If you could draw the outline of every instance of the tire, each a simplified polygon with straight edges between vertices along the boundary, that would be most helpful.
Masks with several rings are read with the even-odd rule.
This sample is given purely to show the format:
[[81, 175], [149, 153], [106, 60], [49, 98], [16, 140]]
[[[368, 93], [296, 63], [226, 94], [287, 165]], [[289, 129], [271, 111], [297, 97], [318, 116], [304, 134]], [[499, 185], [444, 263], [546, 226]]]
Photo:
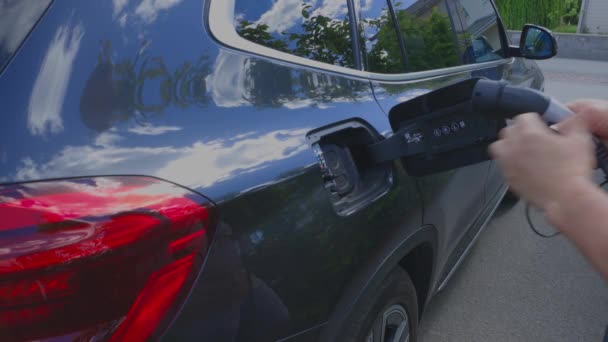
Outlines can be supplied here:
[[520, 199], [520, 197], [509, 189], [505, 194], [503, 198], [504, 203], [505, 202], [512, 203], [517, 203]]
[[[402, 342], [406, 341], [415, 342], [418, 324], [418, 306], [416, 292], [412, 281], [407, 272], [397, 267], [368, 295], [363, 300], [352, 312], [349, 322], [338, 340], [345, 342]], [[398, 333], [402, 338], [396, 339]]]

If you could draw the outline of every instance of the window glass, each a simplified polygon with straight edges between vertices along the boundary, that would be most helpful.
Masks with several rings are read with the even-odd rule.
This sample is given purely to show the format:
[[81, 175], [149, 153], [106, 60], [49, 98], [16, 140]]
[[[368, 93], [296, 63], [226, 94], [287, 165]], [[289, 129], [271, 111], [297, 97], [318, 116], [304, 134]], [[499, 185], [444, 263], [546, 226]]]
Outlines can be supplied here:
[[458, 20], [456, 27], [459, 48], [462, 52], [462, 59], [465, 64], [478, 63], [496, 60], [504, 58], [504, 52], [501, 41], [499, 28], [498, 19], [493, 6], [490, 0], [454, 0], [449, 2], [450, 10]]
[[421, 71], [456, 66], [462, 64], [461, 53], [456, 43], [457, 35], [455, 30], [456, 20], [448, 10], [446, 0], [393, 0], [398, 26], [402, 34], [406, 53], [406, 67], [408, 72]]
[[0, 72], [13, 55], [49, 5], [52, 0], [0, 0]]
[[405, 65], [397, 32], [391, 15], [388, 9], [386, 0], [355, 0], [355, 9], [359, 20], [360, 46], [363, 53], [363, 60], [365, 69], [372, 72], [389, 74], [402, 73], [406, 72]]
[[347, 0], [271, 0], [262, 1], [236, 0], [234, 23], [237, 33], [245, 39], [270, 48], [322, 62], [346, 67], [355, 68], [348, 16]]

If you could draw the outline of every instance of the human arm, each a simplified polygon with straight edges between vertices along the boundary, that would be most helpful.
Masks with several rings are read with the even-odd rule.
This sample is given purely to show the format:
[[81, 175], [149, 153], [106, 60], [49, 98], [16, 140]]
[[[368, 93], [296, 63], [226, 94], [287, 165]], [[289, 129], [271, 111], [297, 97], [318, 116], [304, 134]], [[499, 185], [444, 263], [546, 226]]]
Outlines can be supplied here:
[[[549, 221], [574, 243], [604, 277], [608, 280], [608, 196], [592, 182], [591, 178], [595, 164], [594, 149], [589, 131], [595, 132], [591, 127], [592, 123], [601, 128], [604, 123], [608, 134], [608, 109], [604, 115], [606, 119], [600, 119], [590, 114], [579, 115], [559, 127], [560, 134], [551, 131], [536, 114], [522, 114], [515, 120], [515, 124], [504, 129], [501, 133], [501, 139], [490, 147], [490, 152], [497, 161], [513, 191], [543, 210]], [[581, 105], [575, 105], [573, 109], [580, 112]], [[599, 136], [608, 136], [595, 133]]]

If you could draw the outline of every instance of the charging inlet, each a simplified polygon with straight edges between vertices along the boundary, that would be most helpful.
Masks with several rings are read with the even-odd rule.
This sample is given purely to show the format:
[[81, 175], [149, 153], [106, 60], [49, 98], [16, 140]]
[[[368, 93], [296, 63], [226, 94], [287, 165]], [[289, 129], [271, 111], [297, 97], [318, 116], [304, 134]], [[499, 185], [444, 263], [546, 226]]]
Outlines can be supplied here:
[[385, 194], [390, 190], [393, 181], [392, 172], [392, 163], [376, 163], [370, 157], [368, 149], [370, 145], [377, 143], [383, 139], [372, 127], [361, 119], [356, 118], [340, 122], [311, 131], [307, 135], [307, 140], [316, 156], [321, 172], [324, 187], [329, 193], [331, 202], [337, 214], [347, 216], [365, 207]]

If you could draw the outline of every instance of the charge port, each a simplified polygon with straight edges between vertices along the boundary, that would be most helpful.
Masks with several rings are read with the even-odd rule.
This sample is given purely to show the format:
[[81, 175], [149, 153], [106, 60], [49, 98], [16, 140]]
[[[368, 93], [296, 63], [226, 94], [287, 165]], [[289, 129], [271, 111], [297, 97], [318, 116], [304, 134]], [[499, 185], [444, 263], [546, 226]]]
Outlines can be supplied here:
[[391, 164], [374, 164], [367, 152], [367, 146], [381, 140], [382, 136], [362, 120], [353, 119], [348, 121], [341, 122], [312, 131], [307, 134], [307, 139], [316, 154], [320, 167], [325, 189], [328, 191], [330, 199], [337, 213], [344, 216], [349, 215], [365, 207], [389, 191], [392, 184], [392, 169]]

